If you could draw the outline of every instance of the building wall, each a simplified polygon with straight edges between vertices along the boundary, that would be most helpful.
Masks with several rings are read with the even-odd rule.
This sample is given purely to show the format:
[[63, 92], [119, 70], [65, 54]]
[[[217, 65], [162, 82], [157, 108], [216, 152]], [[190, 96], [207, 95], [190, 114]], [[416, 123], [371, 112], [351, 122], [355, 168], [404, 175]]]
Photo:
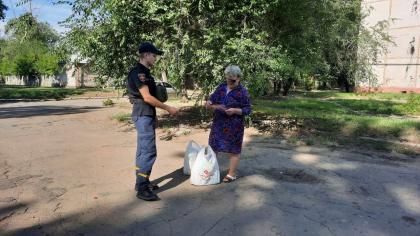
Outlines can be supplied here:
[[3, 77], [4, 81], [6, 85], [10, 85], [29, 86], [36, 86], [47, 87], [51, 87], [55, 84], [60, 84], [65, 85], [67, 80], [67, 78], [65, 74], [61, 74], [63, 75], [51, 76], [42, 76], [38, 79], [34, 81], [29, 81], [27, 77], [25, 76], [7, 76]]
[[59, 75], [53, 76], [41, 76], [38, 80], [33, 83], [35, 84], [29, 84], [27, 77], [21, 76], [7, 76], [3, 77], [4, 81], [6, 85], [16, 85], [29, 86], [29, 85], [45, 87], [51, 87], [58, 84], [63, 87], [75, 88], [86, 87], [96, 87], [95, 80], [95, 76], [89, 72], [88, 66], [81, 64], [76, 67], [72, 66], [68, 67], [65, 72]]
[[83, 64], [78, 64], [77, 67], [73, 66], [69, 67], [66, 72], [68, 79], [67, 87], [72, 87], [76, 88], [83, 87], [94, 87], [96, 86], [95, 79], [95, 75], [91, 74], [87, 65]]
[[362, 4], [366, 8], [371, 8], [372, 10], [366, 22], [367, 25], [373, 25], [382, 20], [387, 20], [391, 23], [388, 32], [393, 39], [395, 45], [390, 43], [387, 45], [389, 52], [378, 60], [378, 64], [373, 67], [378, 79], [378, 91], [391, 92], [420, 92], [420, 4], [420, 0], [364, 0]]

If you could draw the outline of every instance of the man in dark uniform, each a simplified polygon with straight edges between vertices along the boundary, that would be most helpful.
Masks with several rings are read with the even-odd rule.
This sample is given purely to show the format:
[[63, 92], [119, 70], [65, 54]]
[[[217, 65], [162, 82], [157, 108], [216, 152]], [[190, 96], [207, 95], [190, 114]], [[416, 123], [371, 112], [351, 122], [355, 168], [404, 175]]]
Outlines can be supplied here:
[[177, 115], [178, 109], [160, 102], [156, 97], [156, 86], [155, 81], [150, 73], [150, 69], [154, 66], [158, 55], [163, 55], [162, 51], [158, 49], [150, 42], [143, 42], [138, 49], [140, 54], [139, 63], [129, 72], [127, 84], [130, 102], [133, 104], [132, 115], [132, 119], [135, 125], [137, 132], [136, 170], [136, 182], [137, 198], [149, 201], [158, 200], [158, 197], [152, 190], [149, 179], [156, 156], [156, 146], [155, 131], [157, 122], [156, 113], [156, 107], [166, 110], [171, 115]]

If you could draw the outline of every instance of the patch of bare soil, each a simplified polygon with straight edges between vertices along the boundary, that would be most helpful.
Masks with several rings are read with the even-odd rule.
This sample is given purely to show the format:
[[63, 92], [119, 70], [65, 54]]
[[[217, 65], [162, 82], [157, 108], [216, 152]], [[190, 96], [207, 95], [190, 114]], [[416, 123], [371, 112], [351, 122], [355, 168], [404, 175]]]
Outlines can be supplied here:
[[122, 97], [122, 92], [120, 92], [112, 90], [113, 91], [88, 91], [81, 94], [71, 96], [70, 99], [75, 98], [107, 98]]
[[322, 182], [322, 179], [321, 179], [316, 176], [306, 172], [305, 171], [304, 169], [280, 168], [271, 168], [269, 169], [257, 169], [257, 172], [272, 179], [276, 180], [289, 182], [296, 183], [306, 183], [313, 184]]

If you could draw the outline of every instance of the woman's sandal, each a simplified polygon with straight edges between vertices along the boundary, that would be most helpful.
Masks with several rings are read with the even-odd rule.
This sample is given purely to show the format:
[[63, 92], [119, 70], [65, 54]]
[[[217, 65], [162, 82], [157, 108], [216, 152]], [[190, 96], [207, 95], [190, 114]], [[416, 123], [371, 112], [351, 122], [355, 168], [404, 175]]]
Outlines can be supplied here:
[[234, 176], [226, 175], [223, 179], [222, 181], [225, 183], [229, 183], [234, 181], [238, 179], [239, 178], [238, 176]]

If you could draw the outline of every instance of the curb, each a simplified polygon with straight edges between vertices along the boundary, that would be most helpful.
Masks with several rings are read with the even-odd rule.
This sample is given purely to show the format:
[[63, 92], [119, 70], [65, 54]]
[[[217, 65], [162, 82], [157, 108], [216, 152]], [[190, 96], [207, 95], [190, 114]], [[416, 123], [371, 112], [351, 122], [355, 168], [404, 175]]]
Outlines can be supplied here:
[[30, 102], [47, 101], [54, 101], [73, 100], [80, 100], [99, 99], [128, 99], [128, 97], [124, 97], [126, 96], [122, 97], [74, 97], [59, 99], [0, 99], [0, 103], [13, 102]]
[[126, 99], [124, 98], [128, 99], [128, 97], [126, 96], [122, 97], [72, 97], [61, 99], [62, 100], [74, 100], [89, 99]]

